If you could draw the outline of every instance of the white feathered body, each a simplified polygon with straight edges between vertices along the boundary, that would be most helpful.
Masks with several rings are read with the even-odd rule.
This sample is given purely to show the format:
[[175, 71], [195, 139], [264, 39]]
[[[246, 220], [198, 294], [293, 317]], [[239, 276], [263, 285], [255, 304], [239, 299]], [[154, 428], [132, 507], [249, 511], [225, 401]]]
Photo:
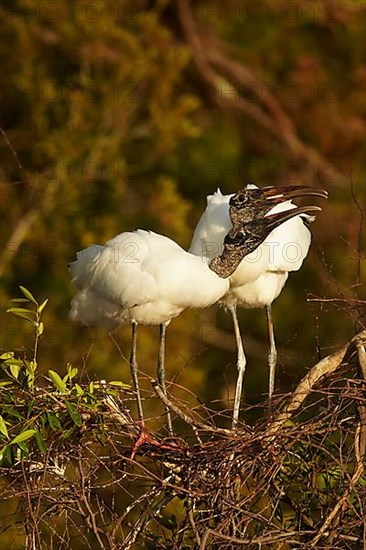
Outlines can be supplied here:
[[111, 330], [121, 325], [133, 322], [150, 325], [166, 323], [189, 307], [204, 308], [218, 301], [229, 289], [229, 280], [221, 278], [209, 268], [207, 259], [187, 252], [167, 237], [143, 230], [139, 230], [132, 232], [125, 232], [108, 241], [105, 246], [93, 245], [77, 253], [77, 260], [70, 264], [71, 282], [81, 289], [71, 301], [70, 318], [85, 325], [96, 325]]
[[[230, 278], [230, 288], [227, 294], [220, 301], [225, 306], [239, 305], [248, 308], [263, 307], [270, 304], [277, 298], [286, 282], [289, 272], [299, 270], [308, 252], [311, 240], [311, 233], [304, 223], [303, 218], [312, 221], [311, 216], [301, 215], [288, 220], [274, 230], [256, 250], [244, 258]], [[231, 195], [222, 195], [218, 189], [213, 195], [207, 197], [207, 207], [196, 227], [189, 252], [199, 255], [221, 254], [224, 237], [230, 230], [232, 226], [229, 215], [229, 202]], [[286, 201], [275, 206], [266, 214], [269, 215], [295, 208], [291, 201]]]

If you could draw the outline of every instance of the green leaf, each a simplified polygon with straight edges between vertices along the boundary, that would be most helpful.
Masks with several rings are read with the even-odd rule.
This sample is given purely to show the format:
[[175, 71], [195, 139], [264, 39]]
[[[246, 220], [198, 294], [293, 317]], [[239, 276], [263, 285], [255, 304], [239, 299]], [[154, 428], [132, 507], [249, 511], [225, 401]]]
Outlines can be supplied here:
[[73, 426], [72, 427], [62, 433], [61, 436], [63, 439], [67, 439], [71, 438], [72, 434], [75, 432], [76, 428], [77, 427]]
[[35, 313], [30, 311], [23, 308], [11, 308], [7, 310], [7, 313], [10, 313], [16, 316], [26, 320], [29, 322], [34, 323], [35, 319], [35, 317], [34, 319]]
[[27, 371], [32, 374], [34, 374], [37, 368], [37, 362], [33, 360], [29, 362], [27, 361], [26, 360]]
[[[100, 403], [101, 402], [96, 402], [98, 401], [94, 398], [93, 398], [94, 396], [89, 395], [91, 394], [86, 394], [87, 395], [92, 398], [94, 399], [91, 399], [95, 402], [91, 403], [83, 403], [83, 407], [90, 410], [95, 411], [97, 410]], [[85, 393], [83, 394], [85, 395]]]
[[29, 454], [29, 447], [27, 443], [23, 441], [24, 442], [18, 442], [17, 444], [20, 449], [27, 455]]
[[66, 383], [63, 381], [59, 375], [59, 374], [52, 370], [49, 370], [48, 373], [50, 377], [51, 380], [56, 388], [63, 393], [67, 392], [66, 391]]
[[78, 372], [78, 369], [76, 367], [72, 367], [69, 363], [67, 366], [68, 370], [68, 376], [70, 380], [76, 376]]
[[80, 396], [84, 394], [84, 391], [79, 384], [75, 383], [74, 385], [74, 389], [76, 390], [78, 396]]
[[69, 414], [74, 423], [79, 427], [81, 427], [82, 423], [82, 417], [75, 404], [71, 402], [66, 401], [65, 404]]
[[111, 381], [107, 384], [110, 385], [120, 387], [124, 389], [127, 389], [132, 390], [131, 385], [124, 383], [121, 381]]
[[25, 313], [31, 315], [35, 320], [36, 316], [36, 313], [33, 311], [26, 308], [18, 307], [12, 307], [7, 310], [7, 312], [12, 313]]
[[40, 418], [43, 429], [46, 426], [47, 422], [47, 414], [45, 413], [43, 414], [42, 414]]
[[159, 523], [164, 527], [172, 531], [174, 531], [177, 527], [177, 521], [175, 516], [167, 517], [161, 514], [159, 514], [156, 516]]
[[10, 358], [10, 359], [5, 360], [5, 364], [10, 366], [11, 365], [22, 366], [23, 364], [23, 360], [14, 358]]
[[0, 357], [0, 360], [6, 360], [14, 358], [14, 352], [7, 352], [3, 353]]
[[326, 481], [326, 476], [323, 474], [318, 474], [315, 479], [317, 488], [323, 490], [325, 489], [327, 484]]
[[46, 306], [48, 302], [48, 299], [45, 299], [42, 303], [38, 308], [38, 310], [37, 310], [39, 314], [42, 313], [42, 312]]
[[48, 411], [46, 413], [48, 422], [52, 430], [56, 430], [60, 428], [61, 428], [61, 423], [59, 419], [55, 414]]
[[23, 453], [20, 447], [18, 446], [17, 446], [14, 453], [15, 457], [14, 457], [16, 462], [18, 462], [22, 461], [23, 457]]
[[22, 286], [19, 286], [20, 289], [24, 296], [32, 302], [38, 306], [38, 303], [30, 291], [26, 288]]
[[13, 377], [17, 380], [21, 369], [22, 368], [18, 365], [15, 364], [11, 364], [9, 365], [10, 371]]
[[12, 440], [11, 440], [10, 444], [17, 444], [21, 442], [25, 441], [29, 439], [35, 435], [36, 431], [35, 429], [28, 429], [30, 430], [26, 430], [17, 436]]
[[0, 388], [8, 385], [10, 385], [14, 382], [8, 381], [0, 381]]
[[11, 466], [13, 461], [12, 452], [10, 445], [5, 445], [0, 451], [0, 461], [3, 465], [4, 464]]
[[21, 421], [23, 420], [23, 416], [20, 414], [18, 410], [10, 405], [5, 405], [3, 411], [8, 415], [12, 416], [18, 420]]
[[29, 303], [30, 300], [25, 298], [14, 298], [10, 300], [10, 302], [15, 303]]
[[7, 438], [9, 438], [8, 431], [4, 420], [0, 414], [0, 432]]
[[31, 413], [33, 409], [35, 402], [35, 400], [33, 399], [29, 401], [27, 408], [27, 417], [28, 419], [31, 415]]
[[39, 449], [43, 454], [47, 452], [47, 446], [44, 439], [41, 434], [41, 433], [37, 431], [35, 434], [35, 438]]

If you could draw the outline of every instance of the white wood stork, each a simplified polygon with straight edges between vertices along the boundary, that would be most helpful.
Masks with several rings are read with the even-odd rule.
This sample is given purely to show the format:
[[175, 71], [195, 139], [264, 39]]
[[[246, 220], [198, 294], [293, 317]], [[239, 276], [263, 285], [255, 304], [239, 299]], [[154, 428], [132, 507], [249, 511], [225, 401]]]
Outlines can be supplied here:
[[[232, 427], [236, 429], [238, 422], [243, 379], [246, 365], [246, 360], [236, 310], [238, 305], [245, 308], [266, 308], [270, 344], [268, 356], [269, 370], [269, 401], [273, 393], [277, 355], [271, 311], [271, 304], [277, 298], [286, 282], [289, 272], [299, 270], [310, 246], [311, 236], [308, 225], [314, 218], [305, 213], [300, 212], [273, 230], [259, 247], [244, 258], [230, 278], [230, 289], [220, 301], [231, 312], [238, 351], [237, 361], [238, 375], [235, 395]], [[224, 237], [233, 226], [236, 230], [241, 224], [251, 222], [257, 218], [296, 209], [290, 199], [298, 197], [311, 196], [327, 197], [326, 191], [304, 186], [269, 186], [260, 188], [250, 183], [246, 188], [233, 195], [222, 195], [219, 189], [212, 195], [207, 197], [207, 207], [196, 227], [189, 252], [207, 257], [221, 253]]]

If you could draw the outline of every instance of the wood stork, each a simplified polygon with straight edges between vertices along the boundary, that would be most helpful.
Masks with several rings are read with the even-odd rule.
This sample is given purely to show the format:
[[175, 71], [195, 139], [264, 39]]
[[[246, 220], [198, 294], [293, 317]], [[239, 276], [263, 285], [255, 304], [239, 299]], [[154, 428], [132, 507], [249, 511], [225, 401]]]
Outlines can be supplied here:
[[[314, 218], [305, 213], [299, 213], [276, 228], [255, 251], [244, 258], [230, 278], [230, 289], [220, 301], [231, 312], [238, 352], [237, 361], [238, 374], [235, 394], [232, 427], [236, 429], [238, 422], [243, 379], [246, 365], [246, 360], [236, 311], [237, 305], [247, 308], [265, 307], [266, 311], [270, 346], [268, 355], [269, 371], [269, 401], [273, 393], [277, 355], [271, 309], [272, 302], [277, 298], [286, 282], [289, 272], [299, 270], [310, 246], [311, 236], [308, 225]], [[296, 209], [296, 205], [292, 204], [291, 198], [310, 196], [328, 197], [326, 191], [304, 186], [268, 186], [261, 189], [250, 183], [246, 188], [233, 195], [222, 195], [219, 189], [212, 195], [207, 197], [207, 207], [196, 227], [189, 252], [210, 258], [212, 255], [221, 253], [224, 237], [232, 227], [237, 228], [244, 223], [253, 222], [256, 218]]]
[[[162, 390], [166, 394], [164, 361], [165, 331], [170, 321], [188, 307], [204, 308], [215, 303], [230, 291], [229, 277], [236, 269], [245, 255], [249, 254], [263, 242], [270, 232], [286, 220], [303, 211], [307, 212], [314, 209], [305, 207], [291, 212], [283, 212], [248, 223], [238, 229], [230, 228], [227, 235], [223, 236], [221, 253], [210, 258], [194, 255], [184, 250], [176, 243], [167, 237], [144, 230], [123, 233], [108, 241], [105, 246], [93, 245], [78, 252], [76, 260], [69, 265], [72, 281], [80, 290], [71, 301], [70, 318], [83, 324], [100, 326], [110, 331], [122, 325], [132, 324], [132, 347], [130, 361], [131, 372], [137, 399], [138, 415], [142, 427], [144, 426], [143, 413], [139, 386], [136, 353], [138, 324], [160, 325], [160, 333], [157, 376]], [[172, 435], [172, 426], [169, 410], [166, 410], [168, 430]]]

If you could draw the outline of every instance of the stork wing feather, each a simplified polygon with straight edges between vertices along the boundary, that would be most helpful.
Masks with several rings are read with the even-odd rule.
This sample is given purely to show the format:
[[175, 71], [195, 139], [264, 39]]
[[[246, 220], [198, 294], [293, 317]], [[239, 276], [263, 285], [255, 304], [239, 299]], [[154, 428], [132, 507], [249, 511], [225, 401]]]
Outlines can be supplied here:
[[105, 246], [94, 245], [77, 253], [77, 260], [70, 265], [70, 270], [72, 277], [72, 282], [81, 288], [88, 288], [103, 299], [123, 307], [128, 308], [146, 303], [153, 300], [158, 294], [155, 279], [146, 271], [147, 248], [143, 240], [135, 233], [125, 233], [116, 237]]

